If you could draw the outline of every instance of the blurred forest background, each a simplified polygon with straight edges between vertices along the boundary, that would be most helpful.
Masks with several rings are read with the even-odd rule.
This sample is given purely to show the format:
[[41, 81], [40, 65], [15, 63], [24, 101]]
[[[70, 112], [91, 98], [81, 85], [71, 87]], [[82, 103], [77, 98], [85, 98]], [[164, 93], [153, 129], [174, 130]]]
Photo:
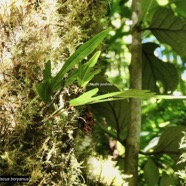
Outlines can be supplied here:
[[[152, 186], [158, 185], [163, 186], [186, 185], [186, 101], [182, 99], [173, 99], [186, 94], [186, 2], [181, 0], [60, 0], [0, 0], [0, 7], [0, 157], [0, 176], [29, 176], [29, 183], [10, 183], [14, 185], [24, 185], [33, 186], [38, 185], [81, 186], [116, 186], [129, 185]], [[138, 58], [141, 63], [142, 89], [151, 91], [159, 95], [170, 95], [172, 99], [162, 99], [139, 91], [129, 93], [127, 99], [107, 100], [103, 102], [92, 104], [90, 92], [94, 88], [99, 88], [98, 94], [104, 95], [114, 92], [123, 92], [131, 88], [131, 65], [131, 59], [134, 54], [130, 47], [134, 42], [134, 29], [140, 34], [140, 42], [141, 53]], [[130, 122], [133, 111], [130, 107], [130, 101], [132, 97], [146, 98], [141, 100], [141, 124], [140, 135], [133, 138], [140, 138], [139, 148], [137, 152], [136, 163], [138, 175], [133, 175], [125, 169], [131, 161], [127, 154], [127, 146], [131, 129]], [[85, 54], [82, 64], [77, 60], [73, 67], [68, 65], [69, 57], [73, 55], [82, 44], [94, 37], [93, 42], [97, 42], [95, 55], [88, 56], [91, 52]], [[55, 93], [50, 91], [50, 87], [59, 71], [66, 62], [68, 70], [59, 82], [59, 88]], [[84, 97], [84, 103], [70, 101], [82, 95], [89, 95]], [[79, 75], [81, 70], [93, 75], [86, 78]], [[99, 57], [92, 67], [86, 60], [90, 60]], [[105, 34], [98, 42], [94, 36], [100, 33]], [[43, 88], [49, 91], [46, 95], [42, 92]], [[88, 42], [87, 48], [91, 50], [92, 45]], [[3, 181], [0, 185], [11, 185]], [[134, 182], [129, 181], [134, 178]], [[77, 103], [74, 107], [73, 103]]]

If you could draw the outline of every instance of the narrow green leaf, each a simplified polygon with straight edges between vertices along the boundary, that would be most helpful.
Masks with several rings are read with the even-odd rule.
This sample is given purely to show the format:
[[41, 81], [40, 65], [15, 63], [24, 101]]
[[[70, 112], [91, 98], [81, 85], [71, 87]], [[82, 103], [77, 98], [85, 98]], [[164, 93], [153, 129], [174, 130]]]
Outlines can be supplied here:
[[82, 67], [79, 67], [77, 81], [78, 79], [78, 84], [83, 87], [85, 87], [88, 83], [94, 76], [100, 72], [100, 69], [98, 69], [94, 71], [93, 70], [92, 72], [93, 68], [97, 62], [98, 59], [101, 53], [99, 50], [98, 52], [96, 52], [90, 60], [86, 63], [80, 66]]
[[43, 101], [46, 103], [49, 103], [47, 102], [51, 101], [51, 92], [50, 81], [48, 80], [43, 82], [42, 82], [37, 85], [36, 86], [36, 90], [38, 94], [42, 100]]
[[[96, 94], [92, 94], [91, 96], [88, 96], [90, 92], [96, 89], [94, 89], [92, 90], [87, 92], [82, 95], [81, 96], [70, 101], [70, 105], [73, 106], [79, 106], [85, 104], [90, 104], [103, 102], [110, 101], [125, 99], [130, 98], [147, 98], [155, 96], [153, 95], [155, 94], [146, 90], [130, 90], [114, 92], [101, 95], [93, 97], [92, 96]], [[96, 87], [97, 92], [95, 93], [97, 93], [99, 89], [97, 88]]]
[[98, 88], [94, 88], [96, 89], [93, 89], [83, 94], [77, 98], [71, 100], [70, 103], [71, 106], [75, 106], [84, 105], [88, 103], [92, 96], [96, 94], [97, 93], [99, 89]]
[[43, 78], [42, 82], [41, 82], [37, 85], [36, 86], [36, 90], [38, 94], [43, 101], [47, 103], [48, 102], [51, 100], [51, 84], [50, 84], [52, 76], [51, 73], [51, 61], [49, 60], [45, 65], [45, 67], [43, 71]]
[[77, 64], [82, 61], [85, 57], [92, 53], [103, 40], [108, 34], [108, 33], [110, 29], [106, 29], [98, 34], [88, 41], [79, 47], [76, 51], [65, 63], [61, 69], [53, 79], [52, 82], [52, 91], [54, 92], [60, 89], [61, 86], [61, 82], [63, 77], [69, 70], [73, 68], [75, 64]]
[[44, 80], [51, 79], [52, 75], [51, 74], [51, 61], [49, 60], [45, 65], [45, 69], [43, 71], [43, 78]]
[[145, 165], [144, 170], [144, 177], [147, 185], [150, 186], [157, 186], [158, 184], [159, 176], [159, 172], [158, 168], [154, 162], [150, 157]]

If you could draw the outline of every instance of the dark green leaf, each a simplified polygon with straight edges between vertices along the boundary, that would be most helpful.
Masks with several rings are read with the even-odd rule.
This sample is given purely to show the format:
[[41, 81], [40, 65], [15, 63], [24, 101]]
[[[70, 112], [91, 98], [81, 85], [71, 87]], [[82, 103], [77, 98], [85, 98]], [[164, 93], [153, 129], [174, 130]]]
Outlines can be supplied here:
[[160, 186], [170, 186], [173, 185], [171, 186], [175, 185], [174, 181], [170, 175], [169, 175], [165, 172], [163, 172], [160, 182]]
[[157, 10], [152, 20], [152, 22], [150, 28], [150, 29], [152, 32], [160, 42], [165, 43], [169, 45], [179, 54], [183, 56], [185, 56], [186, 54], [186, 33], [185, 35], [186, 29], [186, 20], [184, 20], [180, 18], [175, 16], [173, 12], [169, 9], [165, 8], [162, 8]]
[[45, 65], [45, 69], [43, 71], [43, 79], [44, 81], [52, 78], [51, 71], [51, 61], [49, 60]]
[[159, 172], [158, 168], [154, 162], [150, 157], [145, 165], [144, 170], [144, 177], [147, 185], [150, 186], [157, 186], [159, 178]]
[[[116, 100], [118, 101], [113, 101], [95, 104], [94, 104], [90, 107], [92, 108], [94, 113], [95, 113], [96, 119], [100, 121], [99, 123], [103, 123], [99, 125], [102, 125], [107, 127], [111, 127], [115, 132], [116, 130], [118, 140], [119, 140], [123, 141], [126, 136], [126, 134], [125, 136], [128, 127], [130, 114], [129, 103], [129, 101], [127, 100]], [[104, 124], [103, 122], [104, 120]]]
[[172, 126], [174, 127], [169, 127], [164, 131], [160, 137], [159, 141], [157, 145], [154, 150], [157, 152], [175, 153], [179, 153], [179, 145], [183, 136], [183, 131], [186, 132], [186, 127], [184, 126]]
[[49, 103], [47, 102], [51, 101], [51, 92], [50, 81], [48, 80], [43, 82], [42, 82], [37, 85], [36, 84], [36, 89], [41, 99], [46, 103]]
[[36, 90], [38, 93], [40, 97], [43, 101], [47, 103], [48, 102], [51, 100], [51, 84], [50, 84], [52, 76], [51, 73], [51, 61], [49, 60], [45, 65], [45, 69], [43, 71], [43, 78], [42, 82], [41, 82], [37, 85], [36, 86]]
[[160, 81], [162, 84], [164, 89], [164, 93], [168, 93], [168, 91], [169, 91], [173, 92], [176, 88], [178, 83], [178, 75], [177, 70], [174, 65], [168, 62], [164, 62], [159, 59], [154, 55], [154, 51], [158, 46], [157, 44], [153, 43], [147, 43], [143, 44], [143, 62], [142, 60], [143, 66], [143, 77], [142, 84], [143, 89], [148, 89], [154, 92], [160, 93], [157, 83]]

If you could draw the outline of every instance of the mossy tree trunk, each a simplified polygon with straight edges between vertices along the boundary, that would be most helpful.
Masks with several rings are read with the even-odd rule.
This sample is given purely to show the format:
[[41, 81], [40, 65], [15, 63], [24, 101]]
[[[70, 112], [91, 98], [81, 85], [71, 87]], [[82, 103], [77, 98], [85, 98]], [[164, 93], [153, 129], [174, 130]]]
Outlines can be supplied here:
[[[132, 177], [129, 181], [129, 186], [136, 186], [137, 184], [138, 172], [138, 156], [140, 145], [140, 141], [141, 119], [141, 100], [139, 99], [131, 99], [130, 102], [130, 122], [128, 135], [126, 141], [126, 152], [125, 173], [131, 175], [132, 175]], [[133, 23], [132, 32], [131, 57], [132, 56], [131, 60], [130, 71], [130, 87], [133, 89], [141, 89], [142, 83], [142, 59], [141, 55], [142, 51], [141, 38], [141, 34], [138, 28], [138, 20], [140, 16], [141, 8], [141, 0], [133, 0], [132, 7], [132, 19]]]

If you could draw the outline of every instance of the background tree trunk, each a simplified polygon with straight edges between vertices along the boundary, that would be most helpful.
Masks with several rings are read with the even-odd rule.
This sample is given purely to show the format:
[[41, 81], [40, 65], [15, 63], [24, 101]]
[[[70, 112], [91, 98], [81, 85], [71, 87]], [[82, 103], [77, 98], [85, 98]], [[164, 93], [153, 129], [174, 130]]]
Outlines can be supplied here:
[[[132, 177], [129, 181], [129, 186], [136, 186], [137, 184], [138, 170], [138, 156], [140, 145], [140, 141], [141, 119], [141, 100], [139, 99], [131, 99], [130, 102], [130, 107], [131, 111], [130, 118], [130, 123], [128, 135], [126, 141], [126, 156], [125, 169], [125, 173], [128, 174], [132, 175]], [[132, 34], [131, 55], [132, 56], [131, 60], [130, 73], [130, 87], [133, 89], [141, 89], [142, 81], [142, 62], [141, 55], [142, 51], [141, 40], [141, 34], [139, 30], [138, 29], [138, 21], [140, 16], [141, 8], [141, 0], [133, 0], [132, 9], [132, 19], [133, 23]]]

